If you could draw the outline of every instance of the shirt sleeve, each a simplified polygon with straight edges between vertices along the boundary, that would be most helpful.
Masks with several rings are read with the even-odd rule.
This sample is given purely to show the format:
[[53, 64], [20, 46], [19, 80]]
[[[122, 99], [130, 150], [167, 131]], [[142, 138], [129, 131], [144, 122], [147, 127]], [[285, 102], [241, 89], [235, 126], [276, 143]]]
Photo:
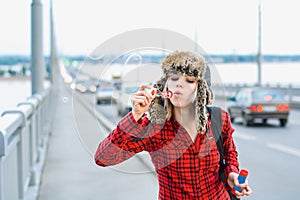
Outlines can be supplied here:
[[147, 135], [148, 131], [148, 120], [146, 117], [142, 117], [140, 120], [136, 121], [133, 116], [131, 112], [121, 119], [116, 128], [110, 132], [110, 133], [99, 145], [95, 153], [94, 158], [96, 164], [102, 166], [108, 166], [118, 164], [130, 158], [136, 153], [146, 150], [150, 140]]
[[227, 164], [226, 168], [225, 169], [225, 180], [227, 180], [228, 175], [230, 172], [234, 172], [239, 173], [239, 165], [237, 157], [238, 159], [238, 154], [236, 150], [236, 148], [232, 135], [234, 133], [234, 129], [231, 124], [229, 113], [224, 110], [222, 110], [222, 116], [223, 126], [222, 130], [223, 142], [224, 158]]

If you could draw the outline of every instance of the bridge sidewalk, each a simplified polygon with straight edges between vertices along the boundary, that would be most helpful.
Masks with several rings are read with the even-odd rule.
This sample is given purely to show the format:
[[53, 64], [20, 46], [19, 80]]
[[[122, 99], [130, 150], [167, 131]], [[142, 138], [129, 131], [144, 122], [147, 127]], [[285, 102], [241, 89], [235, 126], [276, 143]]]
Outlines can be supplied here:
[[[90, 138], [91, 147], [86, 148], [79, 136], [78, 132], [79, 128], [85, 132], [80, 134], [99, 132], [99, 128], [95, 130], [92, 119], [93, 115], [72, 95], [68, 88], [63, 86], [59, 90], [57, 96], [58, 104], [54, 119], [51, 138], [49, 142], [48, 151], [42, 176], [38, 199], [43, 200], [85, 200], [94, 199], [117, 200], [122, 199], [141, 200], [139, 199], [150, 200], [157, 199], [157, 181], [155, 177], [152, 173], [126, 173], [116, 169], [130, 169], [143, 168], [142, 164], [135, 161], [125, 161], [125, 168], [119, 167], [112, 168], [112, 167], [105, 168], [99, 167], [94, 164], [92, 155], [97, 145], [104, 137], [94, 138]], [[75, 113], [81, 118], [74, 120]]]

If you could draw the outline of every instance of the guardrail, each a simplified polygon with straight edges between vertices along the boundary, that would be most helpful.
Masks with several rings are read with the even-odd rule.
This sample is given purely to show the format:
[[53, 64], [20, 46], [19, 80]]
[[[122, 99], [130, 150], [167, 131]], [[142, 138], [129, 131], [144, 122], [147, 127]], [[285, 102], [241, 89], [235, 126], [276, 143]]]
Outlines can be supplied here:
[[51, 130], [53, 116], [54, 106], [52, 91], [52, 86], [40, 94], [36, 94], [30, 97], [25, 101], [18, 104], [14, 110], [5, 110], [0, 118], [0, 200], [12, 200], [35, 199], [38, 193], [38, 189], [43, 165], [49, 137]]
[[[281, 84], [273, 85], [268, 84], [266, 85], [261, 86], [261, 88], [266, 88], [279, 90], [284, 94], [288, 101], [292, 109], [293, 108], [300, 109], [300, 89], [298, 86], [297, 88], [290, 84], [288, 85], [279, 85]], [[242, 88], [253, 87], [255, 87], [255, 85], [241, 84], [224, 84], [222, 85], [216, 84], [212, 86], [212, 89], [214, 93], [216, 99], [221, 99], [225, 98], [226, 99], [230, 97], [234, 96], [237, 91]]]

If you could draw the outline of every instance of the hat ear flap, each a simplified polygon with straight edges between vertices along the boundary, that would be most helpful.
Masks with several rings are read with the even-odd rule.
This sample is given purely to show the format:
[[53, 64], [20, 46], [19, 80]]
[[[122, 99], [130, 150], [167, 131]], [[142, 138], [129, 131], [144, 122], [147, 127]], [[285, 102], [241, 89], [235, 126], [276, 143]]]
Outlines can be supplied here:
[[[162, 125], [165, 123], [166, 119], [166, 112], [164, 104], [164, 99], [160, 97], [155, 97], [151, 102], [149, 108], [148, 107], [149, 116], [149, 120], [154, 124]], [[166, 84], [167, 78], [164, 74], [163, 77], [156, 83], [157, 87], [158, 90], [163, 91], [163, 88], [164, 90]]]
[[208, 90], [208, 88], [205, 80], [202, 79], [198, 81], [197, 90], [196, 100], [195, 104], [196, 112], [196, 121], [197, 131], [202, 132], [206, 130], [207, 119], [206, 110]]
[[152, 123], [158, 125], [163, 125], [165, 123], [166, 119], [166, 111], [164, 107], [164, 103], [162, 98], [160, 97], [155, 97], [152, 101], [150, 105], [148, 110], [149, 112], [149, 119], [151, 122]]
[[[210, 68], [206, 62], [206, 64], [205, 67], [206, 65], [205, 71], [204, 78], [206, 82], [207, 86], [207, 88], [209, 92], [208, 92], [210, 97], [209, 98], [210, 100], [206, 102], [209, 102], [214, 98], [213, 94], [214, 95], [212, 90], [211, 89], [212, 84], [211, 81], [211, 75]], [[209, 104], [211, 103], [207, 103]]]
[[206, 104], [208, 105], [212, 105], [212, 93], [209, 87], [207, 85], [206, 88]]

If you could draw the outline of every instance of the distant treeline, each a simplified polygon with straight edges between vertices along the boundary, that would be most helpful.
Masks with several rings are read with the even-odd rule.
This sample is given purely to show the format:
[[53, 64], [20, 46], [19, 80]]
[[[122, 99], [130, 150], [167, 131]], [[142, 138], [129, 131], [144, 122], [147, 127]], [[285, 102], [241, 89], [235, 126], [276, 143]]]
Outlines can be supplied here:
[[[213, 62], [229, 63], [236, 62], [256, 62], [257, 60], [257, 56], [255, 55], [242, 55], [230, 54], [222, 55], [212, 54], [208, 56], [212, 59]], [[263, 62], [300, 62], [300, 55], [263, 55]], [[15, 65], [21, 63], [29, 63], [30, 61], [30, 56], [8, 55], [4, 56], [0, 56], [0, 65]], [[142, 56], [143, 60], [143, 63], [160, 63], [164, 56], [162, 55], [144, 55]], [[90, 61], [84, 56], [63, 56], [62, 58], [70, 60], [70, 61], [74, 60], [81, 61], [85, 61], [83, 60]], [[128, 57], [129, 56], [122, 56], [114, 60], [114, 63], [125, 63]], [[47, 62], [51, 59], [49, 57], [45, 57], [45, 61]], [[136, 61], [134, 59], [129, 62], [134, 62]], [[97, 60], [96, 62], [101, 62], [101, 60]], [[137, 63], [139, 61], [137, 60], [136, 60]], [[113, 55], [110, 57], [114, 57]]]
[[[257, 62], [257, 55], [238, 55], [230, 54], [228, 55], [209, 55], [213, 61], [218, 62], [230, 63], [235, 62]], [[263, 62], [299, 62], [300, 60], [300, 55], [263, 55]]]
[[21, 63], [26, 63], [30, 62], [30, 58], [27, 56], [11, 55], [9, 56], [0, 56], [0, 65], [15, 65]]

